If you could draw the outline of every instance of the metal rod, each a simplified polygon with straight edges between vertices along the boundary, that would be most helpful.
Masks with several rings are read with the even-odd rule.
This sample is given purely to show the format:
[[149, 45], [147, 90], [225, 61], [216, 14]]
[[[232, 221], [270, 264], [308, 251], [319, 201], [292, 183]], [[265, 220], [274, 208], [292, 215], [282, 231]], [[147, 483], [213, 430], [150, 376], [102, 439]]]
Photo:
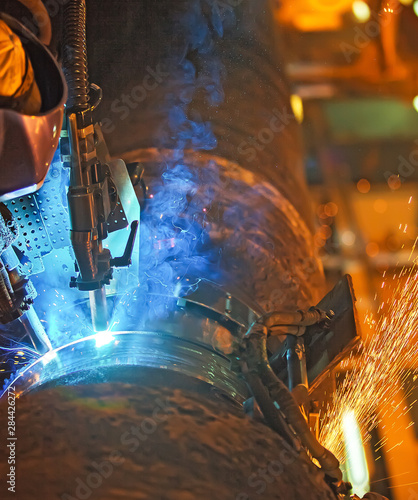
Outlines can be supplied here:
[[288, 335], [286, 340], [287, 344], [287, 348], [286, 355], [288, 371], [289, 389], [291, 391], [300, 384], [308, 388], [307, 372], [306, 369], [306, 360], [303, 339], [292, 335]]
[[35, 348], [40, 354], [44, 354], [52, 349], [52, 345], [38, 316], [36, 312], [33, 307], [30, 307], [28, 311], [24, 315], [19, 318], [21, 323], [24, 327], [26, 332]]
[[68, 129], [69, 139], [71, 151], [71, 169], [70, 173], [71, 177], [71, 181], [70, 182], [71, 186], [84, 186], [83, 178], [83, 174], [81, 165], [80, 160], [80, 153], [78, 137], [77, 135], [78, 131], [76, 115], [73, 113], [68, 116]]
[[94, 331], [99, 332], [104, 331], [108, 329], [108, 317], [105, 286], [97, 290], [89, 291], [89, 295], [91, 314], [92, 322]]

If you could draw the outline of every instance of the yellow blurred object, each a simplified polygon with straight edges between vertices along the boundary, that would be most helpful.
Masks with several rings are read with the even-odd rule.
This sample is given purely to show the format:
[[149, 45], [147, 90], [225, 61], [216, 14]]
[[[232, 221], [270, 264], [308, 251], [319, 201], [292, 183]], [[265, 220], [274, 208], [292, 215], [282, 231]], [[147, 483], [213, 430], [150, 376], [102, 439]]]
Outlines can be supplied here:
[[303, 121], [304, 117], [304, 113], [303, 102], [300, 96], [296, 94], [292, 94], [290, 97], [290, 103], [294, 114], [297, 121], [301, 124]]
[[364, 23], [370, 19], [371, 12], [369, 7], [367, 3], [363, 1], [359, 0], [355, 0], [353, 3], [352, 7], [353, 13], [357, 19], [359, 21]]
[[282, 0], [276, 12], [276, 17], [279, 22], [286, 25], [290, 25], [299, 30], [306, 31], [339, 30], [342, 26], [342, 16], [352, 10], [352, 0]]
[[41, 98], [39, 90], [35, 80], [33, 68], [31, 63], [23, 47], [20, 39], [9, 27], [4, 21], [0, 20], [0, 107], [12, 108], [25, 114], [35, 114], [39, 112], [41, 108]]

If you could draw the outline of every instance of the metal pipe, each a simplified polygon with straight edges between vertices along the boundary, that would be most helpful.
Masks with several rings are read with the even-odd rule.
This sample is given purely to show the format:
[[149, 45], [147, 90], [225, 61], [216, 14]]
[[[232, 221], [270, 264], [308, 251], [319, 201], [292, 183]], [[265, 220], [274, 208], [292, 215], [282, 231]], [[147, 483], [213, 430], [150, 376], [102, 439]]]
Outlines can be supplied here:
[[[311, 228], [313, 224], [303, 172], [302, 147], [299, 126], [291, 110], [287, 86], [281, 70], [281, 55], [275, 51], [278, 45], [274, 35], [273, 18], [267, 1], [221, 2], [221, 15], [235, 17], [234, 25], [218, 37], [209, 18], [208, 39], [197, 43], [210, 43], [210, 55], [193, 49], [186, 35], [194, 30], [192, 23], [180, 32], [178, 18], [188, 11], [192, 17], [204, 2], [161, 0], [140, 15], [128, 4], [129, 14], [143, 29], [129, 25], [119, 36], [125, 52], [115, 51], [113, 39], [102, 39], [99, 50], [115, 70], [109, 73], [98, 57], [89, 61], [89, 73], [104, 89], [104, 98], [96, 114], [103, 122], [103, 128], [111, 156], [134, 162], [139, 161], [144, 168], [144, 179], [151, 196], [159, 191], [162, 176], [177, 154], [189, 170], [194, 184], [193, 193], [186, 193], [190, 203], [182, 209], [181, 217], [187, 225], [195, 224], [197, 207], [205, 208], [207, 242], [217, 256], [217, 266], [229, 275], [221, 281], [233, 295], [244, 290], [257, 302], [271, 310], [305, 307], [318, 302], [322, 295], [323, 279], [319, 262], [314, 255]], [[88, 24], [89, 39], [101, 38], [100, 23], [105, 22], [104, 14], [92, 6], [89, 15], [98, 22]], [[210, 128], [217, 142], [197, 148], [194, 143], [200, 140], [199, 126]], [[186, 93], [192, 100], [185, 115], [180, 114]], [[124, 17], [113, 4], [108, 14], [118, 19]], [[219, 83], [211, 80], [211, 70], [218, 67]], [[208, 105], [210, 91], [219, 98], [214, 106]], [[190, 123], [197, 128], [195, 136], [188, 140]], [[194, 72], [184, 76], [183, 68], [194, 67]], [[149, 198], [147, 211], [153, 211], [153, 198]], [[195, 83], [200, 86], [194, 97], [192, 89]], [[166, 43], [168, 32], [173, 42]], [[139, 64], [131, 64], [133, 56]], [[151, 80], [152, 90], [146, 89]]]
[[[104, 384], [110, 388], [108, 403], [112, 405], [112, 414], [102, 411], [100, 430], [95, 423], [98, 409], [82, 405], [73, 398], [66, 403], [71, 424], [92, 422], [96, 440], [92, 445], [89, 432], [76, 434], [78, 459], [65, 456], [66, 462], [89, 468], [92, 459], [101, 463], [104, 449], [113, 449], [133, 424], [150, 423], [156, 399], [166, 400], [168, 383], [176, 377], [176, 403], [180, 403], [146, 439], [149, 452], [144, 455], [140, 442], [137, 452], [125, 457], [123, 474], [114, 474], [102, 484], [101, 494], [110, 498], [121, 494], [127, 497], [140, 480], [148, 496], [176, 498], [186, 490], [191, 498], [243, 498], [249, 476], [288, 449], [287, 443], [267, 427], [242, 417], [240, 408], [228, 402], [222, 417], [220, 400], [211, 410], [205, 391], [190, 392], [178, 402], [185, 383], [177, 380], [177, 375], [194, 382], [202, 382], [231, 399], [245, 393], [224, 356], [209, 342], [224, 329], [200, 312], [212, 308], [205, 300], [196, 315], [192, 308], [183, 313], [177, 299], [158, 302], [167, 290], [165, 276], [158, 275], [158, 263], [176, 280], [183, 255], [182, 250], [187, 246], [185, 268], [198, 276], [190, 283], [217, 282], [225, 292], [220, 301], [225, 318], [249, 318], [248, 308], [240, 308], [239, 296], [244, 304], [262, 303], [256, 310], [290, 310], [315, 304], [321, 295], [322, 273], [313, 251], [309, 205], [303, 178], [303, 163], [299, 127], [291, 111], [279, 55], [274, 54], [275, 40], [270, 2], [258, 0], [224, 2], [192, 0], [160, 0], [156, 2], [123, 2], [90, 3], [88, 30], [95, 56], [90, 62], [91, 77], [104, 88], [104, 100], [96, 112], [103, 125], [111, 156], [143, 163], [148, 193], [147, 214], [155, 215], [158, 224], [143, 232], [140, 280], [151, 294], [131, 300], [127, 322], [143, 335], [122, 335], [111, 344], [98, 348], [89, 340], [98, 366], [115, 354], [114, 379], [101, 371], [99, 378], [84, 348], [77, 359], [72, 349], [64, 383], [80, 383], [80, 372], [73, 369], [83, 363], [90, 386], [80, 399], [96, 394], [95, 383], [107, 381], [130, 383], [127, 399], [122, 384]], [[287, 498], [333, 498], [331, 493], [312, 464], [295, 461], [283, 462], [284, 473], [276, 476], [272, 489], [262, 494], [267, 499], [276, 498], [278, 490]], [[64, 481], [71, 487], [80, 473], [61, 466], [62, 448], [57, 454], [53, 448], [61, 440], [54, 438], [49, 451], [53, 467], [46, 471], [48, 482], [28, 472], [27, 486], [36, 489], [32, 499], [49, 487], [49, 494], [62, 494]], [[149, 414], [140, 401], [132, 413], [132, 395], [152, 383], [154, 400]], [[255, 386], [267, 415], [277, 424], [272, 401], [256, 379]], [[65, 431], [57, 434], [62, 441], [72, 431], [63, 421], [65, 413], [52, 406], [52, 422]], [[188, 178], [172, 176], [175, 157], [187, 170]], [[116, 37], [103, 37], [103, 25], [123, 26]], [[161, 182], [169, 176], [172, 184], [162, 193]], [[53, 377], [54, 361], [42, 368]], [[48, 481], [63, 469], [59, 484]], [[209, 145], [198, 143], [207, 136], [216, 137]], [[219, 442], [225, 442], [229, 452], [219, 453]], [[136, 364], [125, 378], [126, 364]], [[203, 475], [193, 474], [196, 462]], [[138, 464], [146, 456], [138, 479]], [[236, 414], [240, 420], [237, 426], [231, 425]], [[160, 207], [163, 201], [169, 202], [167, 211]], [[159, 226], [167, 230], [167, 236], [158, 232]], [[154, 475], [156, 462], [162, 474]], [[148, 373], [150, 359], [155, 370]], [[52, 427], [40, 426], [44, 434]], [[222, 17], [227, 25], [222, 35]], [[219, 94], [216, 79], [223, 84]], [[163, 458], [157, 450], [166, 449]], [[54, 402], [55, 394], [46, 394]]]
[[256, 321], [261, 323], [268, 328], [279, 326], [310, 326], [325, 320], [327, 319], [327, 312], [314, 308], [306, 311], [299, 310], [293, 313], [279, 312], [275, 311], [264, 315]]

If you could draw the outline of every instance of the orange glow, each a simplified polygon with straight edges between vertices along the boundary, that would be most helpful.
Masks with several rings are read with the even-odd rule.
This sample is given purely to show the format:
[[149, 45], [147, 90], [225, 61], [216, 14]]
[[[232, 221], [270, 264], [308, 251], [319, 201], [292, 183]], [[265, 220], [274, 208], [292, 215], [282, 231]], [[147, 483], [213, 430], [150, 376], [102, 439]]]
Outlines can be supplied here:
[[370, 182], [366, 179], [360, 179], [357, 183], [357, 188], [360, 193], [365, 194], [369, 192], [370, 190]]
[[379, 253], [379, 246], [378, 244], [374, 242], [369, 242], [371, 243], [368, 243], [366, 248], [366, 252], [369, 257], [374, 257], [378, 255]]
[[326, 240], [322, 238], [318, 233], [316, 236], [315, 234], [314, 241], [315, 245], [320, 248], [324, 247]]
[[398, 175], [393, 175], [389, 177], [388, 181], [387, 181], [390, 188], [390, 189], [395, 190], [399, 189], [401, 186], [401, 181]]
[[331, 202], [329, 202], [324, 206], [324, 210], [325, 214], [329, 217], [334, 217], [337, 215], [338, 211], [338, 207], [335, 203]]
[[388, 203], [383, 199], [378, 199], [374, 202], [373, 207], [374, 209], [377, 213], [382, 214], [386, 212], [388, 207]]
[[327, 225], [323, 225], [319, 228], [318, 233], [323, 239], [327, 239], [331, 237], [332, 233], [332, 232], [331, 228]]
[[233, 342], [233, 337], [229, 330], [221, 326], [218, 326], [213, 337], [212, 341], [212, 345], [215, 349], [219, 350], [225, 354], [231, 354], [233, 350], [232, 346]]
[[280, 2], [276, 12], [276, 18], [279, 23], [292, 26], [302, 31], [338, 30], [342, 25], [342, 16], [352, 10], [352, 0], [289, 0]]
[[[362, 427], [365, 442], [370, 438], [370, 431], [383, 420], [392, 420], [396, 423], [398, 414], [407, 415], [408, 407], [402, 398], [401, 389], [405, 374], [416, 364], [417, 358], [416, 346], [418, 341], [418, 301], [417, 297], [418, 287], [418, 264], [415, 260], [413, 265], [399, 270], [391, 277], [384, 277], [379, 292], [381, 299], [376, 315], [370, 314], [363, 319], [371, 328], [372, 332], [363, 342], [359, 349], [342, 362], [341, 369], [347, 373], [343, 381], [334, 394], [332, 404], [328, 406], [323, 417], [324, 426], [321, 430], [321, 436], [324, 445], [331, 449], [344, 462], [345, 452], [341, 436], [342, 432], [341, 423], [343, 414], [348, 410], [352, 410]], [[387, 438], [384, 438], [380, 444], [385, 446]]]

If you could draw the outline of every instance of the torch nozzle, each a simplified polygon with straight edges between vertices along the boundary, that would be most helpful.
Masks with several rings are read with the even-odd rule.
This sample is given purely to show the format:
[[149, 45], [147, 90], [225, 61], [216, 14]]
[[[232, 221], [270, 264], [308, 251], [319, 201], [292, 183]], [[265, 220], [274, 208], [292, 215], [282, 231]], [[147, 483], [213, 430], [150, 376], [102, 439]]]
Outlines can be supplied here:
[[40, 354], [44, 354], [53, 349], [50, 341], [40, 320], [36, 312], [32, 306], [31, 306], [25, 314], [19, 318], [20, 321], [24, 327], [26, 332], [35, 348]]
[[100, 289], [89, 291], [89, 297], [92, 323], [94, 331], [99, 332], [107, 330], [108, 326], [108, 317], [105, 286], [100, 288]]

